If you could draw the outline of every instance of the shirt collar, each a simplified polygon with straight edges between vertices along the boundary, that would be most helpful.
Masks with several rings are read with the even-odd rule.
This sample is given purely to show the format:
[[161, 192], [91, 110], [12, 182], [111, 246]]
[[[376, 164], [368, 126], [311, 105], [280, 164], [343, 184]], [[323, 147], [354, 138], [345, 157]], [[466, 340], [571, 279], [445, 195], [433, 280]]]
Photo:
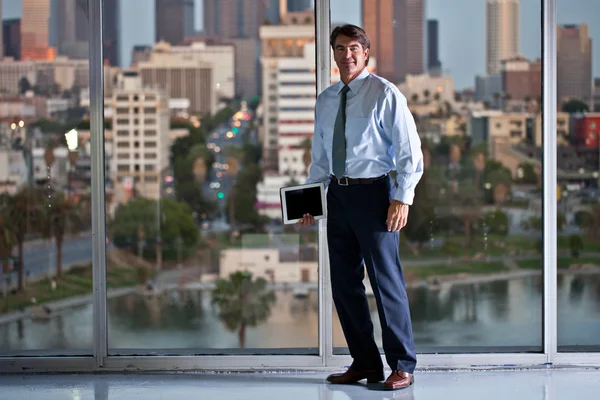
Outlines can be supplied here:
[[[370, 74], [367, 67], [365, 67], [358, 76], [351, 81], [348, 85], [350, 90], [353, 94], [357, 94], [364, 83], [365, 83], [366, 79]], [[338, 82], [337, 93], [339, 94], [344, 86], [344, 84], [341, 80]]]

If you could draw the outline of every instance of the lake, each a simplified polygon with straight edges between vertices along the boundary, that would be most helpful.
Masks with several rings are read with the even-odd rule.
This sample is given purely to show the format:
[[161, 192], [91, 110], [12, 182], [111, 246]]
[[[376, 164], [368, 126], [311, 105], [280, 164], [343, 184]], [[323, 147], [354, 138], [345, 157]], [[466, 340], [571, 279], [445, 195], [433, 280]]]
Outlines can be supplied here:
[[[542, 294], [543, 282], [542, 277], [529, 277], [485, 283], [456, 285], [440, 290], [421, 288], [409, 289], [409, 295], [416, 344], [419, 352], [446, 351], [450, 347], [460, 347], [462, 351], [468, 351], [467, 347], [515, 347], [521, 350], [540, 349], [542, 344]], [[109, 300], [109, 347], [124, 349], [195, 349], [198, 354], [216, 349], [235, 349], [239, 347], [237, 334], [226, 330], [210, 304], [211, 296], [209, 291], [187, 290], [182, 292], [174, 290], [157, 297], [148, 297], [132, 294]], [[318, 301], [316, 292], [310, 292], [306, 298], [295, 298], [292, 292], [277, 292], [277, 301], [267, 322], [247, 331], [246, 348], [279, 349], [279, 352], [304, 354], [316, 352], [318, 329]], [[0, 353], [22, 350], [51, 349], [55, 350], [92, 349], [92, 304], [62, 311], [57, 316], [45, 321], [24, 320], [0, 325]], [[558, 275], [559, 345], [600, 346], [600, 275]], [[334, 311], [334, 346], [337, 352], [344, 353], [345, 342]], [[376, 339], [381, 346], [381, 332], [373, 298], [370, 298]]]

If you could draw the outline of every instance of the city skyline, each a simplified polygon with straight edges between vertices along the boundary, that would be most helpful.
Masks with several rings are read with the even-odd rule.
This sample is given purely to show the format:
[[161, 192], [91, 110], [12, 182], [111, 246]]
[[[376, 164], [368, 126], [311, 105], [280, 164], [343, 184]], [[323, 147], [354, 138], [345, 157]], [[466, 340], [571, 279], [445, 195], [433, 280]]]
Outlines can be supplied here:
[[[443, 71], [454, 78], [456, 89], [462, 89], [474, 86], [476, 75], [485, 75], [485, 12], [486, 2], [479, 0], [453, 0], [452, 4], [443, 0], [427, 0], [425, 18], [439, 20], [439, 58], [443, 67]], [[120, 58], [123, 66], [128, 66], [131, 59], [131, 51], [134, 45], [153, 45], [155, 36], [154, 21], [154, 4], [152, 0], [131, 0], [120, 3], [121, 20], [120, 33]], [[559, 24], [588, 24], [592, 41], [592, 77], [600, 77], [600, 24], [596, 24], [589, 16], [600, 15], [600, 2], [593, 0], [557, 0], [557, 18]], [[529, 59], [539, 58], [541, 54], [541, 24], [540, 19], [541, 1], [525, 0], [520, 3], [520, 51]], [[362, 25], [361, 0], [331, 0], [332, 23], [344, 22]], [[3, 2], [3, 18], [8, 19], [21, 17], [21, 0], [9, 2]], [[202, 0], [195, 0], [195, 30], [202, 30], [203, 19]], [[126, 21], [132, 20], [143, 21], [147, 20], [149, 24], [140, 24], [141, 26], [127, 25]], [[465, 30], [461, 20], [468, 20], [472, 29]], [[152, 7], [143, 7], [148, 3], [152, 3]]]

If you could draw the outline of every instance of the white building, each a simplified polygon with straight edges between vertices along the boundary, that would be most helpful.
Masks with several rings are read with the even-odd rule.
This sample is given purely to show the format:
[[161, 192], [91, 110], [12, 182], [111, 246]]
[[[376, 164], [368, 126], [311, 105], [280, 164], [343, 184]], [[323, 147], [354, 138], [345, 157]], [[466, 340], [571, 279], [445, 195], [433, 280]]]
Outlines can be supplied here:
[[169, 137], [169, 129], [170, 119], [168, 105], [168, 97], [165, 92], [159, 89], [144, 88], [139, 73], [134, 71], [126, 71], [119, 78], [118, 86], [114, 89], [112, 98], [106, 99], [105, 103], [110, 102], [115, 112], [113, 120], [114, 146], [114, 155], [111, 167], [111, 174], [115, 182], [116, 189], [123, 185], [132, 188], [138, 196], [154, 199], [158, 199], [160, 195], [161, 182], [163, 173], [169, 165], [169, 151], [171, 143]]
[[[418, 97], [418, 101], [428, 100], [430, 101], [438, 101], [442, 103], [447, 102], [451, 104], [455, 103], [454, 96], [455, 91], [453, 78], [447, 76], [442, 76], [426, 74], [422, 74], [418, 75], [406, 75], [406, 81], [398, 86], [399, 89], [410, 102], [414, 94]], [[425, 93], [429, 96], [426, 98]]]
[[[262, 64], [263, 68], [263, 136], [264, 178], [257, 188], [257, 208], [261, 214], [274, 219], [281, 218], [279, 189], [294, 181], [302, 184], [306, 181], [307, 166], [304, 160], [306, 149], [304, 142], [312, 139], [314, 132], [314, 107], [316, 99], [315, 42], [310, 38], [314, 37], [314, 27], [310, 25], [261, 26], [261, 38], [271, 47], [263, 48]], [[339, 73], [332, 56], [331, 84], [339, 81]], [[371, 57], [368, 68], [373, 72], [377, 61]], [[293, 41], [290, 37], [298, 38]]]
[[89, 87], [89, 66], [87, 60], [75, 60], [64, 57], [57, 57], [51, 61], [18, 61], [8, 57], [0, 60], [0, 89], [6, 93], [11, 94], [19, 94], [21, 78], [25, 77], [31, 86], [49, 87], [55, 84], [59, 86], [61, 90], [69, 90], [76, 86], [80, 88], [84, 88]]
[[0, 148], [0, 193], [7, 192], [10, 194], [14, 194], [21, 186], [27, 183], [27, 170], [22, 151], [16, 151], [5, 148]]
[[233, 45], [208, 45], [203, 42], [196, 42], [188, 46], [172, 46], [165, 42], [160, 42], [155, 45], [148, 61], [143, 61], [138, 63], [144, 85], [164, 89], [171, 98], [177, 98], [190, 99], [190, 112], [215, 113], [218, 109], [218, 100], [235, 98], [235, 50]]

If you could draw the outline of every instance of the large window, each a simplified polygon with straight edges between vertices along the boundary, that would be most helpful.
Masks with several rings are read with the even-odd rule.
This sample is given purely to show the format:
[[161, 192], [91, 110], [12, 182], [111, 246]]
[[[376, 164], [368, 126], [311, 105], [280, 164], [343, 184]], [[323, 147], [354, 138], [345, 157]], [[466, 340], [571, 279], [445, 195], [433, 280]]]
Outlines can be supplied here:
[[[51, 369], [259, 368], [348, 365], [348, 349], [332, 300], [325, 220], [305, 230], [282, 224], [279, 188], [306, 181], [311, 155], [316, 94], [340, 78], [328, 44], [331, 28], [348, 22], [364, 27], [371, 39], [370, 70], [397, 86], [406, 99], [421, 138], [425, 170], [398, 244], [420, 366], [468, 366], [494, 363], [532, 365], [598, 361], [600, 345], [600, 141], [600, 77], [596, 1], [575, 0], [316, 0], [309, 10], [285, 12], [280, 1], [26, 0], [2, 2], [3, 30], [0, 63], [0, 371]], [[365, 286], [377, 344], [383, 348], [376, 297], [365, 273]], [[289, 1], [289, 11], [301, 3]]]
[[[421, 1], [393, 2], [373, 0], [361, 2], [351, 10], [346, 3], [332, 1], [332, 25], [348, 22], [362, 25], [371, 39], [370, 63], [377, 74], [396, 84], [407, 100], [422, 141], [425, 174], [418, 185], [406, 228], [401, 231], [399, 249], [410, 305], [415, 342], [418, 353], [542, 351], [542, 185], [540, 160], [530, 156], [541, 146], [542, 130], [540, 104], [542, 97], [540, 50], [540, 2], [525, 2]], [[376, 341], [381, 348], [381, 332], [375, 297], [366, 278], [365, 285], [374, 323]], [[334, 311], [333, 320], [333, 345], [335, 354], [347, 353], [344, 336]], [[468, 22], [471, 29], [461, 28]]]
[[598, 5], [580, 0], [571, 2], [557, 0], [557, 98], [558, 114], [556, 127], [558, 160], [557, 171], [557, 192], [558, 229], [557, 233], [558, 255], [557, 293], [558, 297], [558, 345], [560, 351], [598, 351], [600, 347], [600, 253], [600, 178], [599, 174], [600, 158], [600, 96], [600, 78], [600, 64], [597, 38], [600, 31], [600, 24], [590, 15], [598, 15]]
[[[125, 98], [130, 104], [118, 103], [116, 117], [140, 110], [139, 124], [134, 126], [115, 118], [114, 125], [120, 141], [134, 140], [136, 130], [155, 135], [142, 146], [111, 147], [117, 156], [107, 153], [112, 186], [107, 188], [107, 220], [110, 244], [107, 259], [108, 291], [108, 334], [109, 354], [142, 354], [177, 348], [180, 355], [192, 350], [194, 354], [318, 354], [318, 264], [317, 227], [302, 232], [281, 222], [279, 187], [304, 182], [309, 163], [315, 88], [315, 37], [313, 9], [302, 14], [302, 18], [289, 18], [274, 25], [263, 25], [264, 5], [236, 10], [236, 2], [204, 1], [204, 21], [193, 20], [185, 2], [149, 1], [137, 2], [155, 16], [155, 31], [143, 30], [120, 44], [118, 66], [131, 66], [126, 72], [120, 67], [104, 66], [113, 76], [105, 94], [105, 107], [110, 108]], [[114, 14], [105, 15], [104, 30], [119, 29]], [[120, 277], [131, 279], [125, 289], [116, 283]], [[136, 9], [124, 2], [120, 8], [124, 14]], [[269, 39], [280, 38], [278, 47], [270, 50]], [[308, 97], [290, 98], [284, 96], [303, 92]], [[157, 150], [154, 158], [144, 152], [149, 148]], [[211, 40], [193, 33], [202, 30]], [[220, 13], [210, 12], [220, 2]], [[302, 120], [300, 125], [288, 121]]]
[[91, 159], [90, 134], [86, 103], [89, 99], [89, 74], [87, 36], [89, 22], [83, 9], [78, 5], [68, 10], [66, 2], [58, 2], [52, 9], [48, 1], [25, 0], [20, 4], [4, 4], [3, 58], [0, 62], [0, 255], [0, 355], [71, 354], [92, 354], [92, 253], [91, 230]]

